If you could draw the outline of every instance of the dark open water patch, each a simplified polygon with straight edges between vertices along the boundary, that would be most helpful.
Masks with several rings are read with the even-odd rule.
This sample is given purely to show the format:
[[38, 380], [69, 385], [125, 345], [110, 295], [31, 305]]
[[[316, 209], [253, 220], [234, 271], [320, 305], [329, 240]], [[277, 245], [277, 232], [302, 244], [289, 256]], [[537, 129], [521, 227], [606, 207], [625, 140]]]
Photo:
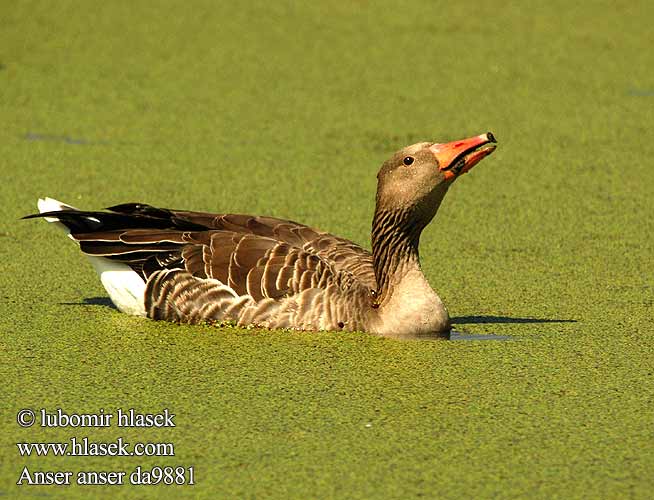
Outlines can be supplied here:
[[470, 334], [470, 333], [452, 330], [447, 338], [448, 340], [457, 341], [499, 341], [514, 340], [514, 337], [506, 335], [484, 334]]
[[460, 341], [501, 341], [514, 340], [514, 337], [505, 335], [485, 334], [473, 334], [463, 331], [453, 330], [449, 332], [437, 332], [428, 334], [410, 335], [403, 335], [401, 334], [388, 336], [396, 340], [407, 341], [441, 340]]
[[[464, 341], [498, 341], [516, 340], [516, 338], [508, 335], [488, 334], [474, 334], [461, 330], [454, 329], [449, 332], [415, 335], [403, 335], [399, 334], [390, 337], [400, 340], [441, 340]], [[577, 320], [569, 319], [535, 318], [509, 317], [507, 316], [461, 316], [450, 319], [453, 325], [480, 324], [536, 324], [559, 323], [575, 323]]]
[[55, 142], [76, 145], [104, 145], [109, 144], [109, 141], [90, 140], [83, 138], [77, 138], [65, 135], [57, 135], [36, 133], [30, 132], [23, 136], [24, 139], [30, 141]]
[[505, 316], [460, 316], [451, 319], [452, 324], [532, 324], [555, 323], [575, 323], [577, 320], [569, 319], [534, 318], [509, 317]]
[[654, 88], [631, 88], [627, 90], [627, 95], [635, 97], [654, 97]]

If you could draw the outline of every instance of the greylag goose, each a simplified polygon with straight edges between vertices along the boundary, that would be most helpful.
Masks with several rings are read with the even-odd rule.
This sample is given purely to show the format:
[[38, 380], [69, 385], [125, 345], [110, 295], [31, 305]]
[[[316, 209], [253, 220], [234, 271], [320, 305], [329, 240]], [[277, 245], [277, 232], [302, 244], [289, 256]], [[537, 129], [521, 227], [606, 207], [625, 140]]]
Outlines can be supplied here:
[[40, 199], [38, 205], [40, 212], [25, 218], [41, 217], [62, 227], [90, 259], [113, 303], [124, 313], [183, 323], [210, 323], [305, 330], [363, 331], [386, 336], [433, 334], [450, 330], [450, 319], [446, 307], [427, 281], [420, 267], [418, 247], [421, 232], [433, 218], [452, 182], [496, 149], [496, 141], [491, 132], [447, 144], [423, 142], [403, 148], [386, 161], [379, 171], [375, 210], [372, 225], [371, 252], [348, 240], [290, 221], [267, 217], [231, 214], [217, 214], [157, 208], [139, 203], [120, 204], [101, 211], [83, 211], [50, 198]]

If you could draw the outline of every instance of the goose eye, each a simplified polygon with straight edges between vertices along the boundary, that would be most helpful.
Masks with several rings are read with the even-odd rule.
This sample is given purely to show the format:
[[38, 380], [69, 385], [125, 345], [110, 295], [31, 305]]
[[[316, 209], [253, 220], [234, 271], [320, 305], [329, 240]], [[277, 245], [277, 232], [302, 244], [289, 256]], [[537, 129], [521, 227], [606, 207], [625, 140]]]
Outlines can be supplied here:
[[408, 156], [403, 159], [403, 161], [404, 165], [408, 166], [412, 164], [414, 162], [414, 158], [410, 156]]

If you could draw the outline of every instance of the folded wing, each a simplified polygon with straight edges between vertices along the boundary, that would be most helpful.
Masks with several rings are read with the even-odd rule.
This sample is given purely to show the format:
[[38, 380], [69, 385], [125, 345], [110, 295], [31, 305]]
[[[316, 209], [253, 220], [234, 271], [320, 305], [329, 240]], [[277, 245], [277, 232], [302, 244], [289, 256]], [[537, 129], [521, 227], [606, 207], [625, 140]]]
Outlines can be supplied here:
[[[375, 285], [370, 253], [350, 241], [289, 221], [271, 218], [229, 214], [211, 214], [160, 209], [138, 203], [110, 207], [111, 212], [86, 212], [74, 210], [42, 213], [42, 217], [55, 217], [66, 226], [85, 254], [127, 264], [146, 281], [145, 310], [151, 318], [188, 322], [232, 320], [240, 324], [259, 324], [276, 327], [297, 323], [297, 315], [304, 314], [301, 308], [319, 310], [322, 292], [364, 294]], [[317, 320], [328, 323], [324, 328], [332, 328], [338, 321], [330, 317]], [[285, 300], [295, 296], [294, 301]]]

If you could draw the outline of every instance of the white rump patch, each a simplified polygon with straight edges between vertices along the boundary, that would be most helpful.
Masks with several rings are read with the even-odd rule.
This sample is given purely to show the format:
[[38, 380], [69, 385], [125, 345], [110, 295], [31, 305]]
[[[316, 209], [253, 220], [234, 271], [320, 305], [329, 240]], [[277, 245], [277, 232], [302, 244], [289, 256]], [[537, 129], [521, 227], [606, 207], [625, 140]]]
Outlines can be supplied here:
[[119, 310], [124, 313], [137, 316], [146, 316], [144, 304], [144, 297], [146, 285], [144, 281], [138, 273], [131, 269], [128, 265], [105, 258], [94, 256], [87, 256], [97, 272], [104, 287], [112, 301]]
[[[114, 304], [121, 312], [132, 315], [141, 316], [146, 316], [144, 304], [145, 283], [139, 274], [132, 270], [128, 265], [102, 257], [92, 256], [87, 256], [97, 272], [104, 287]], [[65, 210], [79, 210], [71, 206], [54, 199], [46, 197], [38, 200], [38, 208], [40, 213]], [[54, 223], [63, 230], [73, 239], [67, 227], [54, 217], [44, 217], [47, 222]], [[91, 222], [100, 224], [99, 220], [93, 217], [86, 217]]]

